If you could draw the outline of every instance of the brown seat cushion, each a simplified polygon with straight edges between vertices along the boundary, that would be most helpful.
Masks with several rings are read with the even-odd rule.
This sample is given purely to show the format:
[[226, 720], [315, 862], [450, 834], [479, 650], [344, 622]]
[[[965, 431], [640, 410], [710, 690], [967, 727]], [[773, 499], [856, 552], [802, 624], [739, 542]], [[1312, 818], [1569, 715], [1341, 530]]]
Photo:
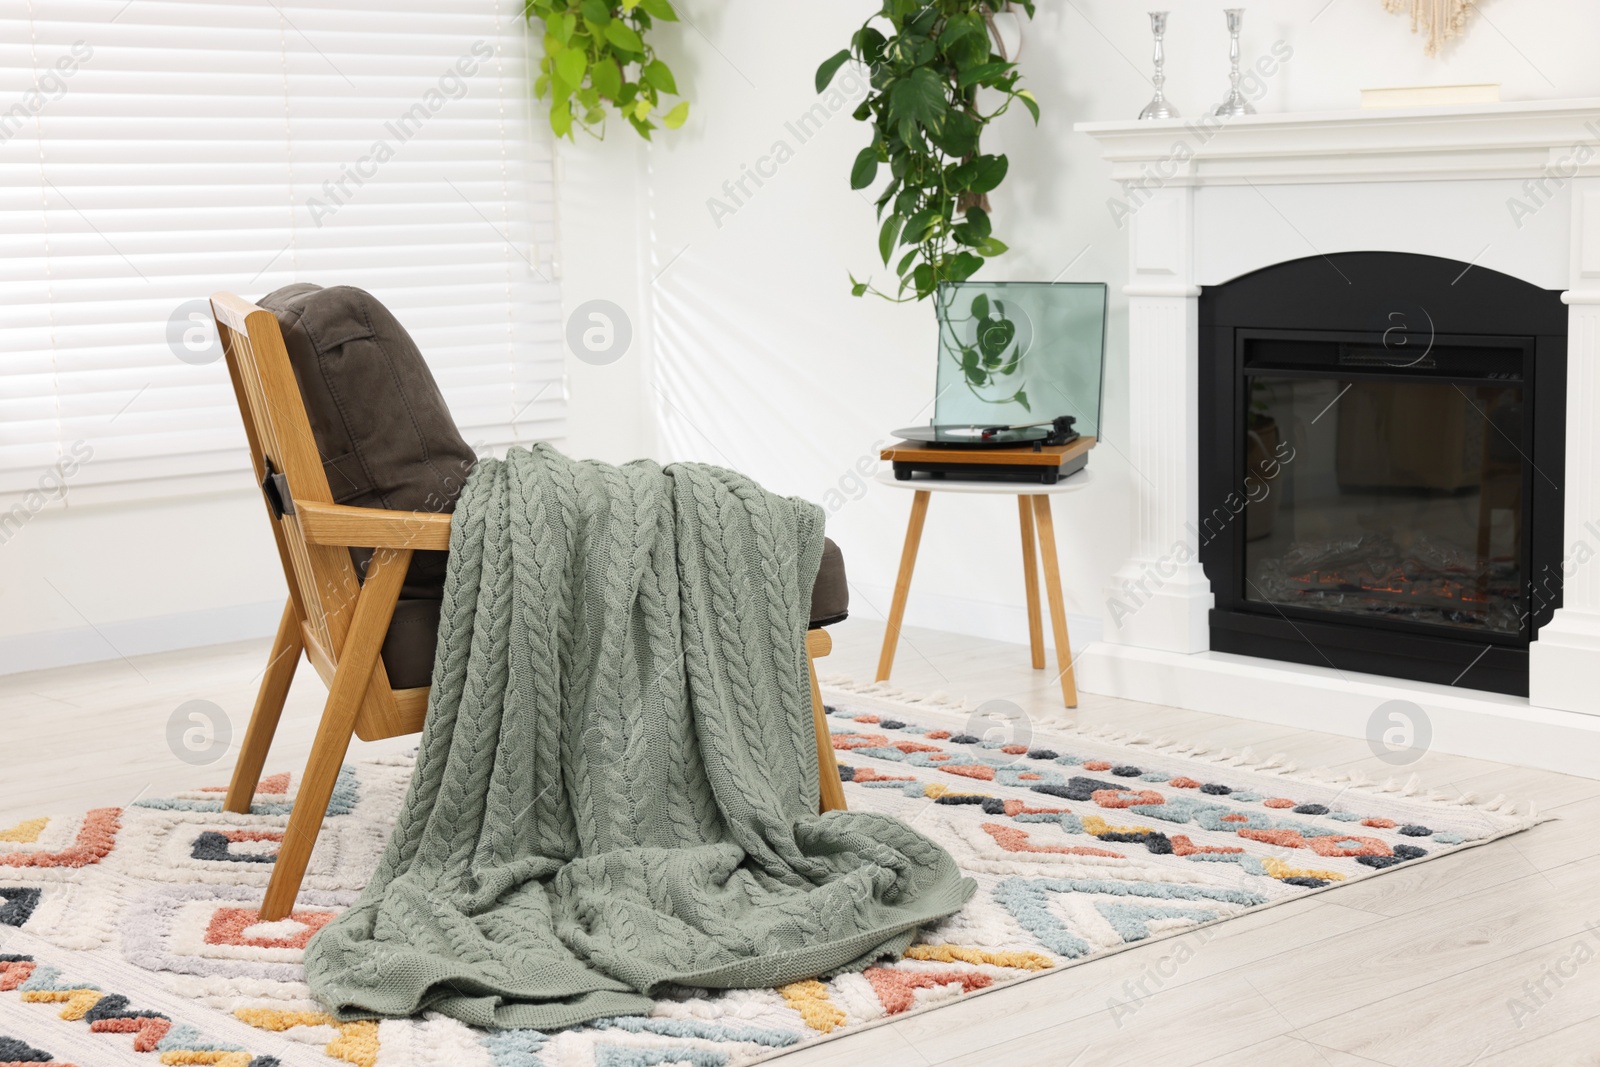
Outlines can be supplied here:
[[[395, 317], [369, 293], [349, 286], [323, 287], [299, 282], [275, 291], [258, 302], [279, 321], [335, 503], [449, 514], [477, 458], [456, 427], [442, 395], [417, 346]], [[418, 551], [414, 557], [381, 652], [391, 685], [398, 690], [430, 685], [447, 553]], [[827, 539], [813, 591], [811, 626], [840, 622], [848, 613], [848, 593], [840, 549]], [[359, 575], [364, 573], [371, 551], [352, 549]]]
[[[440, 612], [440, 600], [402, 599], [397, 606], [382, 651], [392, 687], [409, 688], [429, 685]], [[810, 627], [817, 628], [842, 621], [848, 615], [848, 593], [842, 553], [832, 539], [826, 539], [819, 569], [813, 588]]]
[[810, 627], [815, 628], [842, 621], [848, 616], [849, 594], [842, 552], [831, 539], [825, 538], [819, 569], [813, 588], [810, 613]]

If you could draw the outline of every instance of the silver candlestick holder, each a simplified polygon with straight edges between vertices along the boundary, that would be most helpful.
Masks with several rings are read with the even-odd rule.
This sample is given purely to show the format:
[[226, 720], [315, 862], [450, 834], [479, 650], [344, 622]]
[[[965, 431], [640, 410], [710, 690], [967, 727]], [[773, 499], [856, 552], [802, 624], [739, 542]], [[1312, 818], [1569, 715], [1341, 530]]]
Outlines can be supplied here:
[[1151, 101], [1140, 113], [1139, 119], [1161, 119], [1178, 117], [1178, 111], [1164, 98], [1163, 89], [1165, 80], [1164, 69], [1164, 52], [1163, 43], [1168, 12], [1164, 11], [1157, 12], [1153, 11], [1149, 13], [1154, 41], [1154, 72], [1152, 80], [1156, 93]]
[[1241, 77], [1240, 63], [1241, 59], [1240, 36], [1243, 13], [1243, 8], [1229, 8], [1224, 11], [1230, 36], [1231, 87], [1227, 96], [1214, 110], [1213, 115], [1230, 117], [1255, 114], [1254, 106], [1245, 98], [1240, 89]]

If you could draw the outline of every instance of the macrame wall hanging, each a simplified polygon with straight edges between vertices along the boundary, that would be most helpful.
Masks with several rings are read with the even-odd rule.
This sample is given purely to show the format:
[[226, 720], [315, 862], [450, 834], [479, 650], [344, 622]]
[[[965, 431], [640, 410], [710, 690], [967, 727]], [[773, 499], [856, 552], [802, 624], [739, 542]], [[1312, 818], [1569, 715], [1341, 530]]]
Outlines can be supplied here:
[[1442, 43], [1463, 34], [1472, 4], [1471, 0], [1384, 0], [1385, 9], [1392, 13], [1401, 13], [1409, 6], [1413, 33], [1423, 33], [1427, 34], [1426, 54], [1431, 57], [1437, 54]]

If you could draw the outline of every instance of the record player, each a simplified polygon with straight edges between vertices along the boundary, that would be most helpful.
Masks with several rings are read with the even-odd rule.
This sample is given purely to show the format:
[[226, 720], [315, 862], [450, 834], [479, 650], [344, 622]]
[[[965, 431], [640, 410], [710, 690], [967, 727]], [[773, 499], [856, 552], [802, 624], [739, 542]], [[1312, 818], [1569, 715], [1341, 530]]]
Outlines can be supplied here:
[[920, 477], [998, 480], [1050, 485], [1084, 468], [1098, 434], [1103, 387], [1107, 285], [1096, 282], [982, 282], [970, 280], [941, 284], [934, 304], [939, 327], [931, 424], [894, 431], [900, 440], [880, 453], [899, 481]]
[[950, 476], [963, 479], [1012, 481], [1052, 484], [1084, 468], [1096, 438], [1081, 435], [1074, 429], [1075, 417], [1062, 416], [1046, 422], [1016, 425], [934, 425], [902, 428], [893, 432], [903, 440], [881, 451], [880, 458], [891, 461], [895, 479], [905, 481], [920, 473], [938, 480]]

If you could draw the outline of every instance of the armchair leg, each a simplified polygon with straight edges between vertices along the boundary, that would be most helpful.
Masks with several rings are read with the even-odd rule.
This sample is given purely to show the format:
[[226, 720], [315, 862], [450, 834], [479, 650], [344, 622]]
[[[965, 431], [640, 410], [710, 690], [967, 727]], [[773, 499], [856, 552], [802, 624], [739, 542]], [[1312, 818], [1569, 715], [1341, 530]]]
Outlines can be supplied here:
[[243, 814], [248, 813], [289, 690], [303, 650], [299, 619], [292, 597], [285, 606], [223, 806], [224, 810]]
[[813, 717], [818, 756], [820, 812], [847, 810], [847, 806], [831, 739], [813, 660], [831, 653], [831, 638], [823, 629], [808, 630], [806, 642], [807, 662], [812, 701]]
[[384, 551], [373, 557], [348, 630], [305, 772], [302, 778], [259, 915], [263, 921], [278, 921], [291, 913], [354, 730], [355, 722], [377, 661], [412, 554], [410, 550]]

